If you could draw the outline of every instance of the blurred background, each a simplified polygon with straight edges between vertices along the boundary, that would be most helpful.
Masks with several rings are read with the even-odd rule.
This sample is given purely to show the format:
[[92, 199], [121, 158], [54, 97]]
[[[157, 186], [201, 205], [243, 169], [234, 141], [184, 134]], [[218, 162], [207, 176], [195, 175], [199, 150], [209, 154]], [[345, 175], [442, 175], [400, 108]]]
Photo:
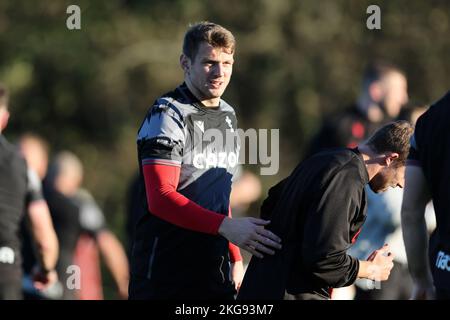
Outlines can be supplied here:
[[[136, 133], [148, 108], [158, 96], [172, 89], [182, 81], [183, 75], [178, 63], [183, 35], [190, 22], [209, 20], [221, 24], [233, 32], [237, 40], [233, 78], [223, 98], [236, 108], [240, 128], [280, 128], [280, 172], [274, 176], [260, 176], [262, 187], [261, 197], [248, 212], [257, 216], [260, 202], [265, 196], [268, 188], [287, 175], [304, 156], [308, 142], [320, 127], [322, 120], [353, 102], [359, 91], [363, 69], [371, 60], [382, 59], [395, 63], [406, 72], [410, 102], [416, 105], [432, 103], [450, 88], [450, 1], [376, 1], [354, 0], [327, 1], [269, 0], [155, 0], [41, 1], [0, 0], [0, 81], [8, 86], [11, 93], [10, 106], [12, 117], [5, 133], [12, 141], [24, 131], [33, 131], [49, 141], [52, 153], [66, 148], [77, 154], [85, 166], [84, 186], [91, 191], [105, 215], [108, 227], [125, 243], [126, 191], [138, 167], [135, 141]], [[81, 30], [68, 30], [66, 26], [66, 7], [76, 3], [81, 9]], [[376, 3], [381, 9], [381, 30], [366, 29], [367, 7]], [[105, 298], [111, 297], [112, 285], [108, 273], [104, 273]], [[245, 168], [259, 174], [259, 166], [253, 165]]]

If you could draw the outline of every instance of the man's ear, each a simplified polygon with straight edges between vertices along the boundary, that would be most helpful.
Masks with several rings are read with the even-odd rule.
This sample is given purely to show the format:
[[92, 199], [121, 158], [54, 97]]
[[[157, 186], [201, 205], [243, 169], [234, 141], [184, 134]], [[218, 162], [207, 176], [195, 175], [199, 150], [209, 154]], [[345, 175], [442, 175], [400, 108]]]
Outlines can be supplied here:
[[186, 55], [182, 53], [180, 56], [180, 64], [184, 72], [187, 73], [189, 72], [190, 66], [191, 65], [190, 60]]
[[385, 165], [389, 167], [392, 163], [395, 160], [399, 158], [399, 154], [395, 152], [389, 152], [385, 154]]

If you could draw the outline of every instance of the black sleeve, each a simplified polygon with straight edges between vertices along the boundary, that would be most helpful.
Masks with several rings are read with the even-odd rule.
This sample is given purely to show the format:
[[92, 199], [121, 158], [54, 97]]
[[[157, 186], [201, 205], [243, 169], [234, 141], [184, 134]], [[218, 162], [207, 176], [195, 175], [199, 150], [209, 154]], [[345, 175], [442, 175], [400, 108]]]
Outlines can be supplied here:
[[31, 169], [27, 168], [27, 193], [26, 200], [28, 205], [32, 202], [45, 199], [44, 198], [42, 188], [42, 183], [39, 177], [36, 173], [36, 172]]
[[304, 267], [311, 272], [321, 285], [333, 287], [340, 287], [352, 284], [356, 279], [359, 269], [359, 263], [357, 259], [352, 257], [346, 253], [351, 244], [350, 233], [350, 222], [359, 210], [362, 195], [361, 184], [358, 180], [353, 182], [355, 174], [344, 169], [338, 172], [324, 185], [320, 187], [308, 210], [304, 231], [304, 237], [302, 247], [302, 254]]
[[185, 124], [183, 115], [176, 107], [169, 103], [163, 104], [161, 100], [160, 103], [156, 103], [150, 110], [145, 119], [138, 133], [138, 144], [140, 152], [141, 161], [143, 165], [148, 164], [180, 165], [182, 161], [185, 138]]

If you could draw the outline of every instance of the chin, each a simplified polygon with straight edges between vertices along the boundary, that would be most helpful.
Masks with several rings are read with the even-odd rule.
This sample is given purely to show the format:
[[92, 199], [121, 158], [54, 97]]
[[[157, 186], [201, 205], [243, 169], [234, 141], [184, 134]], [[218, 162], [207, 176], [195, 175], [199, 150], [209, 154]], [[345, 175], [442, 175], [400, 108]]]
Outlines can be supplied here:
[[209, 95], [213, 98], [218, 98], [222, 96], [225, 90], [223, 89], [210, 89], [209, 91]]

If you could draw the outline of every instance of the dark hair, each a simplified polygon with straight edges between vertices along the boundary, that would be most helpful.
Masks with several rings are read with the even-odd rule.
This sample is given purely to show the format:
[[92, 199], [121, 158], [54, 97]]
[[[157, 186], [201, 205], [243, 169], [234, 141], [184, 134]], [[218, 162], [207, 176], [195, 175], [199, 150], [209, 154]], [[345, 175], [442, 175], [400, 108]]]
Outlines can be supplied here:
[[0, 107], [7, 107], [8, 105], [9, 98], [9, 94], [7, 89], [1, 82], [0, 84]]
[[396, 167], [404, 165], [409, 153], [410, 145], [410, 139], [414, 131], [414, 128], [408, 121], [400, 120], [398, 121], [392, 122], [385, 125], [379, 129], [368, 139], [367, 144], [373, 151], [379, 154], [386, 152], [395, 152], [399, 154], [399, 157], [394, 162]]
[[364, 72], [363, 79], [363, 86], [367, 86], [374, 82], [379, 80], [388, 74], [392, 72], [396, 72], [404, 75], [404, 72], [400, 68], [393, 64], [387, 62], [381, 61], [376, 61], [369, 64], [366, 68]]
[[235, 47], [235, 39], [233, 35], [230, 31], [219, 25], [211, 22], [203, 21], [190, 26], [184, 37], [183, 48], [183, 52], [186, 56], [192, 60], [194, 60], [201, 42], [205, 42], [215, 47], [222, 48], [226, 48], [230, 53], [234, 53]]

